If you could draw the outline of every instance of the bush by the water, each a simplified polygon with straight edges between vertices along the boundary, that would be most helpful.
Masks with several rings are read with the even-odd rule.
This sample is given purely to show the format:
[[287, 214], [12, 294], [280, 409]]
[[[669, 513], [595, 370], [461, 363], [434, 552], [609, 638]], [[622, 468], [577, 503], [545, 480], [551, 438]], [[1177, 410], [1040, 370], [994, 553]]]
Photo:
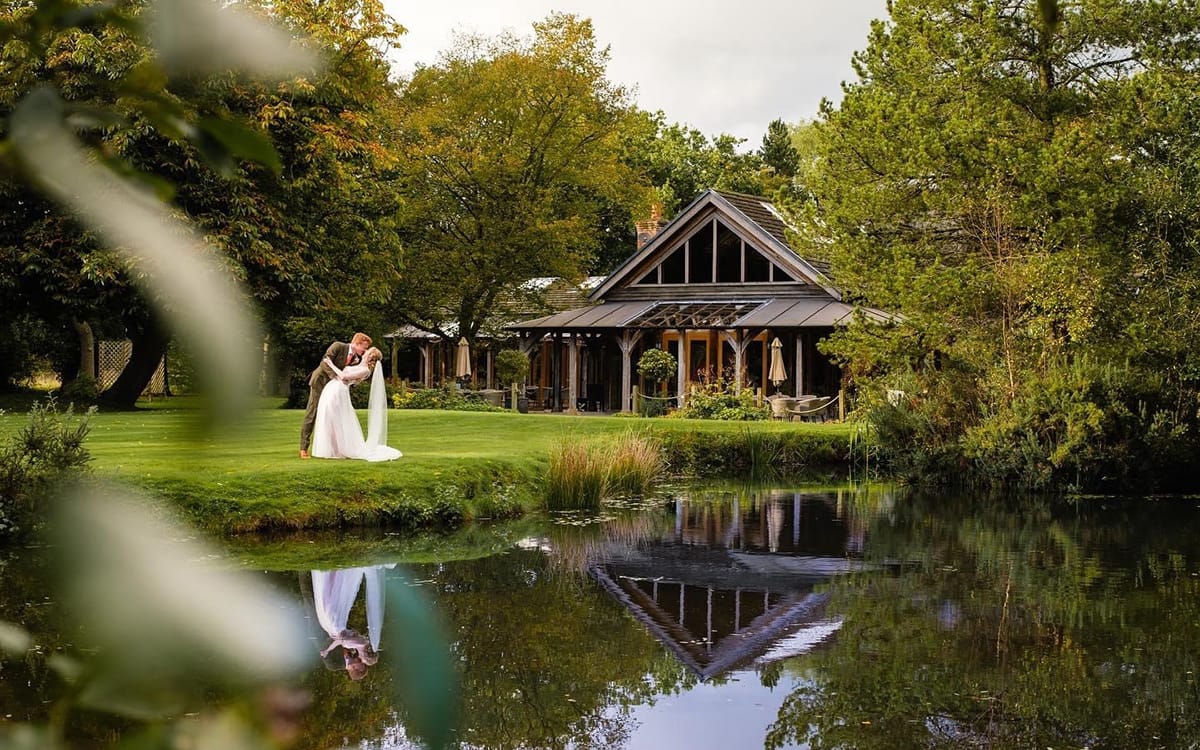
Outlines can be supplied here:
[[501, 407], [490, 404], [477, 394], [470, 391], [460, 391], [449, 384], [443, 387], [415, 389], [403, 393], [397, 392], [390, 397], [394, 407], [400, 409], [436, 409], [460, 411], [504, 411]]
[[628, 432], [612, 440], [595, 440], [579, 439], [562, 441], [551, 453], [547, 479], [547, 507], [553, 510], [598, 508], [602, 500], [609, 497], [645, 495], [661, 478], [665, 467], [660, 447], [655, 440], [643, 434]]
[[963, 479], [979, 485], [1016, 487], [1035, 490], [1142, 491], [1181, 488], [1194, 481], [1193, 458], [1200, 447], [1199, 398], [1196, 391], [1171, 384], [1159, 374], [1127, 366], [1105, 366], [1084, 361], [1058, 365], [1028, 380], [1013, 399], [986, 408], [971, 421], [955, 414], [947, 393], [929, 393], [873, 408], [871, 417], [878, 433], [882, 457], [895, 472], [910, 480], [950, 482]]
[[77, 417], [70, 406], [60, 412], [53, 399], [32, 406], [28, 422], [0, 450], [0, 536], [8, 536], [32, 530], [40, 524], [51, 497], [65, 483], [84, 474], [90, 458], [83, 444], [89, 431], [88, 415]]
[[667, 467], [672, 474], [695, 476], [742, 476], [764, 478], [843, 468], [850, 462], [850, 443], [844, 434], [822, 431], [797, 430], [767, 431], [749, 425], [734, 432], [664, 431], [657, 435]]
[[682, 418], [709, 419], [733, 421], [759, 421], [768, 419], [770, 415], [770, 406], [756, 404], [754, 393], [749, 387], [736, 391], [734, 383], [723, 379], [717, 379], [695, 387], [689, 394], [684, 407], [674, 412], [673, 416]]

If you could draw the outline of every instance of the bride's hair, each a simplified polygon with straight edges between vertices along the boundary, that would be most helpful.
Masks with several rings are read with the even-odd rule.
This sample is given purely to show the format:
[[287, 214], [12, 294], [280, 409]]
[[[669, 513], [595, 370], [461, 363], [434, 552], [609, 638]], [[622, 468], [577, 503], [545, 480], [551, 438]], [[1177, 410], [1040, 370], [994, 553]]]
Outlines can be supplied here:
[[364, 353], [364, 361], [368, 368], [373, 372], [376, 364], [381, 360], [383, 355], [381, 350], [376, 347], [371, 347]]

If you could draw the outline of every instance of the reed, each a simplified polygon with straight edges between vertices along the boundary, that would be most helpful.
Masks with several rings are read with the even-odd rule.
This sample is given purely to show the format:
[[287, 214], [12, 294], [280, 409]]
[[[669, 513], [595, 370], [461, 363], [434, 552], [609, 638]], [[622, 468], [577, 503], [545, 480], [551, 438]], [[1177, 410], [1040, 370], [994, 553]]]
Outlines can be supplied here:
[[663, 474], [666, 467], [661, 446], [656, 440], [643, 433], [628, 432], [618, 438], [610, 450], [609, 486], [605, 495], [644, 495], [651, 491]]
[[644, 495], [654, 487], [666, 468], [660, 444], [647, 435], [630, 431], [605, 441], [582, 439], [565, 440], [552, 449], [547, 479], [547, 506], [549, 510], [597, 509], [604, 498], [624, 495]]
[[546, 505], [551, 510], [586, 509], [598, 509], [607, 489], [610, 462], [605, 449], [601, 446], [586, 440], [574, 439], [561, 442], [551, 450], [546, 489]]

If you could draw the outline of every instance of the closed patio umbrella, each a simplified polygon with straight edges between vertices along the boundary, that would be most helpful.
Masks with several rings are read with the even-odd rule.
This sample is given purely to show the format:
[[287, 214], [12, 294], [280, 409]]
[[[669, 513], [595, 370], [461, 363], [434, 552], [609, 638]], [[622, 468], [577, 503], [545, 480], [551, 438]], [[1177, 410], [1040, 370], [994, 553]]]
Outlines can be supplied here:
[[771, 356], [768, 378], [776, 387], [778, 391], [778, 384], [787, 379], [787, 374], [783, 359], [782, 344], [780, 340], [776, 337], [772, 342], [770, 346], [771, 350]]
[[470, 350], [468, 342], [465, 337], [461, 337], [456, 348], [456, 359], [455, 378], [465, 378], [471, 376], [471, 367]]

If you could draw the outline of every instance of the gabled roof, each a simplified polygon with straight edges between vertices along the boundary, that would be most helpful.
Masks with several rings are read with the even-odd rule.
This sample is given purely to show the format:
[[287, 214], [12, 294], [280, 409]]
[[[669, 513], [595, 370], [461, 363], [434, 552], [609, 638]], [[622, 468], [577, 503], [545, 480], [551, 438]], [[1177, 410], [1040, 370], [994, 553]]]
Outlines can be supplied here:
[[662, 253], [664, 247], [678, 240], [681, 229], [702, 214], [712, 211], [722, 216], [731, 227], [753, 240], [776, 263], [795, 278], [803, 280], [821, 288], [833, 299], [840, 300], [841, 295], [826, 279], [827, 266], [804, 259], [787, 243], [786, 224], [772, 203], [762, 197], [708, 189], [676, 215], [653, 239], [628, 259], [590, 293], [589, 298], [597, 302], [614, 289], [631, 284], [651, 259]]

